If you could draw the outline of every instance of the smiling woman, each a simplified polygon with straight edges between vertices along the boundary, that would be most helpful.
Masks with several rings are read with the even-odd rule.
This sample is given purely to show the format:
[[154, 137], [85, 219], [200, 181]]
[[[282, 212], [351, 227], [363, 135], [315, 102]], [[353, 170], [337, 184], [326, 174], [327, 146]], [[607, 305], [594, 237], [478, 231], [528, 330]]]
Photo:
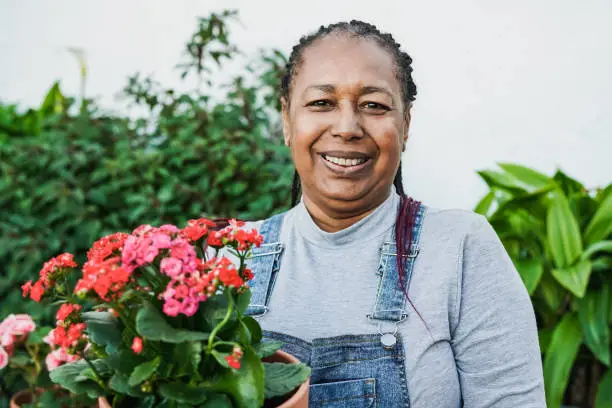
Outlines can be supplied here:
[[281, 87], [285, 142], [291, 152], [296, 169], [293, 209], [255, 224], [266, 240], [249, 261], [255, 277], [251, 283], [253, 296], [247, 313], [259, 318], [266, 339], [284, 341], [284, 349], [312, 367], [310, 406], [341, 407], [497, 407], [545, 407], [542, 371], [534, 313], [526, 291], [505, 250], [486, 219], [468, 211], [432, 209], [405, 195], [401, 178], [401, 154], [405, 150], [416, 87], [412, 79], [412, 60], [388, 34], [384, 34], [368, 23], [355, 21], [330, 25], [305, 38], [293, 49]]

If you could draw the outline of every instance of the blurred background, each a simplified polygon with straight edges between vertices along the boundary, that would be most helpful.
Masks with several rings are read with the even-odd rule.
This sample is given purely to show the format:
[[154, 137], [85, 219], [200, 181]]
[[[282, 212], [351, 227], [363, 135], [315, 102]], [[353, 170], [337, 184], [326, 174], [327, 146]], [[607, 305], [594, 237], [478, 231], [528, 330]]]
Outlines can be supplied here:
[[[127, 231], [145, 222], [181, 224], [196, 216], [260, 219], [288, 208], [293, 169], [281, 135], [277, 89], [288, 55], [301, 36], [332, 22], [354, 19], [369, 21], [394, 37], [414, 59], [414, 78], [418, 89], [407, 151], [402, 162], [407, 193], [433, 207], [471, 209], [488, 216], [514, 261], [536, 307], [544, 357], [549, 406], [612, 407], [612, 374], [609, 370], [612, 309], [612, 188], [612, 4], [609, 0], [573, 1], [450, 1], [417, 2], [313, 1], [301, 3], [270, 1], [152, 1], [0, 0], [0, 320], [11, 313], [27, 312], [44, 322], [52, 321], [52, 312], [21, 301], [19, 287], [37, 274], [45, 260], [67, 250], [81, 259], [96, 238], [117, 231]], [[19, 379], [3, 370], [5, 398], [20, 385]]]

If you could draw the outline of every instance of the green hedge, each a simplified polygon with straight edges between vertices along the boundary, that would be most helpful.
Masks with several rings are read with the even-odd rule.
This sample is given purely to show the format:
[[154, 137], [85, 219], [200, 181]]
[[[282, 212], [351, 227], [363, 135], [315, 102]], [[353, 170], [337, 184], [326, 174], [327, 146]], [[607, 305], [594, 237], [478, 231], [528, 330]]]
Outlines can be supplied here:
[[[244, 70], [248, 76], [238, 76], [222, 89], [212, 81], [214, 67], [234, 58], [239, 51], [228, 41], [228, 20], [236, 16], [232, 11], [200, 19], [195, 33], [186, 45], [184, 59], [179, 66], [179, 75], [199, 77], [199, 89], [182, 93], [164, 88], [152, 79], [134, 75], [121, 93], [134, 109], [126, 116], [105, 114], [92, 100], [64, 97], [57, 82], [52, 86], [40, 108], [22, 112], [13, 105], [0, 105], [0, 319], [11, 312], [24, 311], [40, 314], [30, 302], [20, 302], [19, 285], [36, 275], [45, 260], [63, 251], [75, 253], [80, 261], [93, 241], [103, 235], [118, 231], [128, 231], [142, 223], [162, 224], [169, 223], [181, 224], [193, 217], [261, 219], [288, 207], [293, 169], [289, 153], [281, 142], [276, 92], [286, 59], [278, 50], [264, 52]], [[209, 95], [220, 89], [227, 90], [222, 102], [214, 103]], [[146, 112], [136, 118], [133, 112]]]

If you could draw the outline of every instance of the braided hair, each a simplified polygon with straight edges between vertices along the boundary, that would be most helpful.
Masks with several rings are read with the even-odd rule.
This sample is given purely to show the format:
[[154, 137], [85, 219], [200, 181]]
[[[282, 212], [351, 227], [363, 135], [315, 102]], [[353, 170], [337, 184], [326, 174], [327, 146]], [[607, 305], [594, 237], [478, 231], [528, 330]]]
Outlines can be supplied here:
[[[412, 58], [400, 49], [400, 44], [395, 41], [391, 34], [381, 32], [374, 25], [361, 21], [353, 20], [349, 22], [341, 22], [320, 27], [318, 31], [301, 38], [298, 44], [293, 47], [281, 84], [280, 94], [289, 104], [293, 82], [303, 61], [304, 51], [315, 42], [332, 34], [340, 34], [362, 39], [372, 40], [389, 53], [394, 61], [396, 76], [400, 85], [404, 109], [408, 109], [414, 100], [417, 93], [416, 86], [412, 78]], [[413, 238], [412, 234], [421, 203], [412, 199], [405, 194], [402, 181], [401, 161], [393, 182], [400, 199], [400, 205], [395, 226], [395, 237], [397, 252], [397, 264], [399, 276], [399, 282], [406, 297], [417, 314], [423, 320], [408, 296], [406, 284], [406, 261], [412, 245]], [[294, 174], [292, 189], [292, 207], [298, 203], [301, 186], [299, 175], [296, 170]]]

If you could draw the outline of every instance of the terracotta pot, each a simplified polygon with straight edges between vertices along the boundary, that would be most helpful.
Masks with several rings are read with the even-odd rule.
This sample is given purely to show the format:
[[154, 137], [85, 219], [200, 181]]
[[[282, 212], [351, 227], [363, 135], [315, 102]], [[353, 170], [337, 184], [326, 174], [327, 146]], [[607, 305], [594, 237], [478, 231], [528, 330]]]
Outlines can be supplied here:
[[[308, 408], [310, 378], [308, 378], [293, 394], [290, 398], [276, 408]], [[300, 361], [292, 355], [280, 350], [271, 356], [264, 358], [263, 361], [268, 362], [297, 363]]]
[[[309, 391], [310, 379], [307, 379], [298, 389], [291, 394], [291, 397], [280, 405], [277, 405], [276, 408], [308, 408]], [[271, 356], [264, 358], [263, 361], [273, 363], [271, 362], [294, 363], [299, 363], [299, 360], [293, 356], [280, 350]], [[111, 406], [105, 397], [100, 397], [98, 400], [98, 408], [111, 408]], [[15, 408], [12, 405], [11, 408]]]
[[[23, 390], [18, 392], [14, 394], [10, 401], [10, 408], [19, 408], [23, 405], [31, 403], [34, 401], [34, 394], [31, 390], [27, 389], [28, 390]], [[38, 395], [42, 394], [43, 390], [38, 388], [35, 393]]]

